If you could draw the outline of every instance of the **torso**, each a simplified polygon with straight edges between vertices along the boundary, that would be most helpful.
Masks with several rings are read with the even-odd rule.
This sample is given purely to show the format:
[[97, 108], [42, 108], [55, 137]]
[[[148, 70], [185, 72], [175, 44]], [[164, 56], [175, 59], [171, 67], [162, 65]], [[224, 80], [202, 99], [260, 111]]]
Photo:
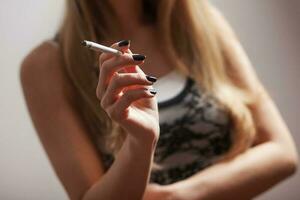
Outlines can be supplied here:
[[[164, 185], [173, 183], [184, 179], [209, 166], [220, 156], [228, 151], [231, 143], [230, 138], [230, 122], [228, 114], [213, 97], [207, 93], [189, 77], [184, 77], [176, 72], [172, 67], [171, 61], [167, 59], [163, 51], [155, 49], [156, 44], [152, 42], [143, 45], [137, 40], [131, 43], [131, 48], [134, 53], [146, 54], [147, 58], [146, 62], [141, 66], [142, 70], [147, 74], [155, 76], [159, 78], [154, 87], [158, 89], [158, 103], [159, 111], [160, 137], [155, 152], [154, 161], [163, 168], [151, 171], [150, 182], [153, 182]], [[103, 161], [105, 170], [108, 170], [113, 162], [113, 155], [101, 152], [99, 146], [99, 152]], [[170, 94], [164, 97], [160, 94]], [[178, 90], [171, 90], [175, 88]]]
[[[217, 102], [215, 98], [206, 92], [189, 77], [184, 77], [174, 70], [158, 80], [154, 87], [158, 88], [158, 92], [162, 94], [168, 92], [169, 96], [158, 96], [160, 135], [155, 152], [154, 161], [161, 166], [161, 169], [151, 171], [150, 182], [154, 182], [159, 184], [166, 185], [182, 180], [211, 165], [221, 156], [229, 150], [231, 143], [231, 127], [229, 115], [223, 107]], [[102, 154], [106, 169], [112, 164], [113, 160], [112, 156], [107, 154]], [[170, 91], [169, 85], [176, 86], [177, 90]]]

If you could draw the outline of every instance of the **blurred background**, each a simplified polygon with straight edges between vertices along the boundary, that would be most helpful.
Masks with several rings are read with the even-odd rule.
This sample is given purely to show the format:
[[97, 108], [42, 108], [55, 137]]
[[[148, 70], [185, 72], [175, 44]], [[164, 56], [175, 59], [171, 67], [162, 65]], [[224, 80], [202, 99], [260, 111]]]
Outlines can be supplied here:
[[[0, 196], [0, 200], [15, 200], [19, 199], [26, 200], [54, 200], [66, 200], [67, 196], [54, 173], [38, 139], [29, 117], [23, 96], [19, 79], [19, 69], [21, 61], [30, 50], [41, 42], [54, 36], [63, 14], [64, 4], [62, 0], [29, 0], [23, 1], [1, 0], [0, 13], [0, 92]], [[250, 58], [260, 79], [273, 98], [288, 126], [298, 147], [300, 143], [299, 127], [300, 101], [300, 69], [300, 28], [299, 24], [300, 14], [300, 1], [296, 0], [283, 1], [279, 0], [253, 0], [249, 1], [231, 0], [211, 0], [224, 14], [233, 27]], [[296, 175], [257, 198], [259, 200], [279, 200], [283, 199], [294, 200], [299, 199], [300, 172]]]

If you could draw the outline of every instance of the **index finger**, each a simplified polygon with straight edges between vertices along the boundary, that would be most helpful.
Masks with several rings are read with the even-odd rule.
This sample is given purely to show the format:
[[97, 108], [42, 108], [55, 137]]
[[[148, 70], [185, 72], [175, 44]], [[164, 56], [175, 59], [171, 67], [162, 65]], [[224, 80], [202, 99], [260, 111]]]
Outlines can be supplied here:
[[[130, 40], [122, 40], [118, 42], [110, 46], [110, 47], [121, 51], [124, 52], [128, 50], [130, 46]], [[99, 68], [102, 64], [102, 63], [108, 59], [112, 58], [114, 55], [110, 53], [101, 53], [101, 55], [99, 57]]]

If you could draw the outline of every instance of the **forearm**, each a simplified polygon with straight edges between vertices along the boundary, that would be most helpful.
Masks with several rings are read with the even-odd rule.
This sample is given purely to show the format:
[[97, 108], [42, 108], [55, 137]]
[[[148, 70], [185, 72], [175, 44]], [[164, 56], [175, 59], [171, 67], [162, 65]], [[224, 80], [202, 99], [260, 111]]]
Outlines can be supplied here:
[[272, 142], [268, 142], [249, 149], [246, 153], [242, 154], [233, 160], [225, 163], [220, 163], [212, 166], [183, 181], [175, 183], [169, 186], [175, 191], [179, 191], [181, 198], [189, 200], [207, 200], [216, 199], [220, 200], [231, 199], [250, 199], [265, 191], [283, 179], [295, 172], [295, 166], [292, 160], [287, 157], [287, 153], [278, 145]]
[[101, 178], [84, 196], [83, 200], [94, 200], [98, 199], [115, 200], [123, 199], [138, 200], [142, 199], [149, 177], [151, 165], [153, 158], [154, 151], [156, 142], [155, 140], [141, 144], [134, 140], [127, 137], [116, 158], [114, 162], [108, 171]]

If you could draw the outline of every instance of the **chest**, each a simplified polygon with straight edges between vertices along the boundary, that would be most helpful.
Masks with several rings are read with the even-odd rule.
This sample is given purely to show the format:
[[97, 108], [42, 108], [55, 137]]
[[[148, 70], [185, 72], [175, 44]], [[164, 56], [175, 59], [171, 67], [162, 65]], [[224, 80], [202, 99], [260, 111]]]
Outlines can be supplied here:
[[[151, 171], [150, 182], [153, 182], [166, 185], [182, 180], [190, 176], [214, 163], [217, 158], [227, 152], [231, 145], [231, 128], [230, 117], [228, 113], [215, 98], [207, 93], [197, 84], [192, 79], [180, 75], [175, 70], [159, 79], [154, 86], [158, 91], [158, 102], [159, 114], [160, 136], [156, 148], [154, 156], [154, 162], [159, 165], [159, 168]], [[113, 162], [108, 154], [105, 158], [107, 167]]]
[[228, 113], [219, 103], [215, 98], [207, 93], [191, 79], [181, 79], [174, 77], [168, 77], [168, 81], [164, 81], [160, 83], [160, 92], [167, 91], [167, 86], [162, 86], [167, 83], [172, 85], [172, 79], [182, 83], [176, 86], [177, 92], [170, 98], [163, 96], [159, 98], [160, 137], [156, 149], [154, 159], [155, 163], [159, 164], [159, 169], [152, 171], [151, 177], [150, 181], [162, 184], [169, 184], [186, 178], [203, 169], [212, 164], [220, 156], [229, 150], [231, 143], [231, 130], [230, 117]]

